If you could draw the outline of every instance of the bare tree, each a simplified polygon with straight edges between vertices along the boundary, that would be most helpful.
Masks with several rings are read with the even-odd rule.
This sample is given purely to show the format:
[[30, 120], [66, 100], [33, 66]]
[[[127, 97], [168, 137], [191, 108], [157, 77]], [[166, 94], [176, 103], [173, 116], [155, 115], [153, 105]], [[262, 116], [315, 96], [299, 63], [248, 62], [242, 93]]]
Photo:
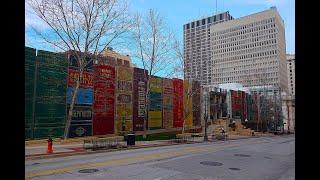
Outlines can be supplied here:
[[184, 79], [185, 67], [184, 54], [183, 47], [181, 41], [179, 41], [175, 36], [173, 46], [175, 60], [174, 62], [174, 66], [172, 74], [172, 76], [179, 78]]
[[[264, 76], [264, 74], [252, 74], [250, 71], [249, 74], [246, 75], [245, 74], [243, 83], [247, 86], [249, 87], [258, 86], [258, 85], [263, 88], [262, 93], [262, 95], [264, 95], [266, 90], [266, 80]], [[257, 116], [258, 114], [257, 120], [256, 129], [258, 132], [260, 122], [261, 120], [261, 109], [263, 109], [263, 107], [261, 105], [264, 103], [260, 103], [260, 94], [258, 92], [257, 96], [257, 100], [255, 101], [253, 101], [255, 106], [257, 107]]]
[[[270, 86], [270, 81], [267, 76], [267, 72], [266, 71], [262, 71], [258, 74], [249, 74], [246, 79], [247, 86], [252, 86], [256, 85], [260, 87], [260, 92], [258, 95], [257, 101], [254, 101], [256, 106], [258, 107], [258, 120], [256, 126], [257, 132], [259, 129], [259, 125], [262, 132], [263, 128], [263, 122], [267, 122], [267, 129], [269, 129], [268, 123], [272, 121], [273, 121], [271, 117], [275, 117], [277, 113], [276, 109], [279, 105], [278, 102], [279, 102], [277, 94], [273, 93], [272, 94], [269, 92], [271, 85]], [[281, 90], [279, 93], [281, 94]], [[275, 88], [277, 87], [272, 87]], [[272, 111], [273, 108], [273, 113]]]
[[35, 15], [48, 25], [49, 29], [42, 31], [34, 27], [31, 28], [46, 42], [52, 46], [59, 49], [64, 52], [69, 52], [77, 59], [79, 68], [79, 77], [76, 81], [76, 85], [68, 113], [64, 134], [64, 138], [67, 138], [71, 121], [73, 108], [82, 77], [86, 66], [93, 60], [100, 62], [100, 56], [106, 49], [108, 47], [114, 44], [121, 36], [127, 32], [132, 25], [130, 21], [127, 4], [125, 1], [113, 0], [28, 0], [27, 3], [30, 7]]
[[184, 80], [184, 93], [180, 96], [183, 96], [184, 100], [183, 115], [183, 122], [182, 133], [184, 133], [186, 128], [186, 123], [187, 119], [192, 118], [193, 114], [192, 109], [192, 107], [190, 107], [190, 103], [192, 102], [192, 97], [195, 93], [196, 92], [192, 91], [192, 81], [186, 80]]
[[[184, 79], [184, 72], [185, 68], [184, 63], [184, 55], [183, 51], [182, 44], [176, 37], [174, 40], [173, 48], [175, 57], [176, 57], [175, 65], [174, 66], [172, 75]], [[186, 89], [184, 86], [184, 93], [180, 96], [187, 96], [185, 97], [184, 97], [184, 101], [186, 101], [186, 103], [183, 109], [183, 120], [182, 133], [186, 132], [185, 131], [185, 123], [186, 119], [193, 114], [189, 112], [189, 103], [192, 96], [191, 87], [190, 89], [189, 84]], [[187, 83], [189, 83], [188, 81]], [[184, 85], [185, 87], [185, 84]]]
[[[145, 70], [148, 70], [148, 75], [145, 71], [145, 77], [147, 80], [146, 99], [146, 103], [145, 114], [149, 113], [149, 104], [150, 86], [149, 79], [154, 76], [160, 73], [166, 73], [166, 71], [170, 66], [170, 62], [172, 58], [172, 39], [173, 35], [167, 26], [164, 19], [156, 10], [150, 9], [146, 15], [142, 17], [141, 15], [137, 14], [134, 21], [135, 23], [135, 27], [133, 30], [133, 41], [134, 47], [136, 51], [133, 55], [133, 57], [137, 58]], [[144, 116], [144, 137], [146, 137], [146, 122], [147, 116]]]
[[[187, 79], [184, 79], [185, 67], [184, 54], [182, 43], [176, 38], [174, 38], [173, 48], [174, 52], [175, 61], [172, 63], [174, 63], [174, 67], [172, 72], [171, 75], [175, 77], [181, 78], [185, 80], [186, 83], [189, 83], [187, 87], [188, 88], [184, 88], [184, 94], [181, 95], [182, 97], [183, 95], [186, 102], [186, 103], [184, 107], [183, 114], [183, 122], [182, 133], [186, 132], [185, 131], [185, 123], [188, 118], [193, 115], [192, 108], [191, 109], [189, 108], [190, 104], [188, 104], [192, 101], [192, 97], [201, 92], [201, 89], [193, 90], [192, 85]], [[201, 80], [200, 83], [201, 85]], [[196, 107], [199, 108], [201, 107]]]

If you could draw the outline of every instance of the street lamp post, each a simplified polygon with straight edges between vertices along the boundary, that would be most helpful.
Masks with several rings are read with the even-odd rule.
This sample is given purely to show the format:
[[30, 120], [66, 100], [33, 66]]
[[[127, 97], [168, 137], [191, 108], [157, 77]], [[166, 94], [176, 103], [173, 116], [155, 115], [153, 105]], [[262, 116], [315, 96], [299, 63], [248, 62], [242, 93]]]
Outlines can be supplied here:
[[207, 128], [208, 113], [207, 108], [207, 91], [205, 91], [205, 117], [204, 115], [205, 121], [205, 130], [204, 141], [207, 142], [208, 141]]

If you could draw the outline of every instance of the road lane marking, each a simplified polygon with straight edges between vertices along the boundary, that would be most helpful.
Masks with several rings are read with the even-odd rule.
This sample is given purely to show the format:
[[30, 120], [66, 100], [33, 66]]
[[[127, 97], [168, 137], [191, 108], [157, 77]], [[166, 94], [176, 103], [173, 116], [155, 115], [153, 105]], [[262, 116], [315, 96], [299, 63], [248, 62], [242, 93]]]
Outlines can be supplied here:
[[141, 155], [127, 158], [119, 159], [114, 159], [96, 163], [89, 163], [71, 166], [57, 169], [53, 169], [26, 173], [26, 178], [29, 179], [33, 177], [42, 176], [65, 173], [65, 172], [79, 169], [88, 168], [94, 168], [110, 166], [115, 165], [121, 165], [133, 163], [136, 163], [140, 161], [145, 161], [165, 158], [176, 157], [187, 155], [191, 153], [210, 152], [217, 152], [217, 151], [232, 147], [236, 147], [244, 145], [256, 144], [265, 142], [267, 141], [260, 141], [256, 142], [242, 143], [230, 145], [226, 145], [219, 147], [203, 147], [205, 148], [197, 147], [189, 147], [178, 151], [170, 152], [155, 153], [146, 155]]

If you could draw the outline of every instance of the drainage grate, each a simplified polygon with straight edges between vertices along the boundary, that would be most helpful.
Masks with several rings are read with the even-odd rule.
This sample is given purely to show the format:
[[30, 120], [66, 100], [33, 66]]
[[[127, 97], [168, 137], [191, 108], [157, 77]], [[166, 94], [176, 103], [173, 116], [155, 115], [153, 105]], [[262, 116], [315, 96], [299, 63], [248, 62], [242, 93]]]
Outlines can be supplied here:
[[32, 165], [37, 165], [41, 163], [35, 162], [37, 163], [33, 163]]
[[78, 171], [80, 173], [93, 173], [99, 171], [98, 169], [83, 169]]
[[242, 154], [234, 154], [234, 156], [245, 157], [250, 157], [250, 155]]
[[270, 157], [263, 157], [266, 159], [273, 159]]
[[235, 170], [239, 171], [241, 169], [237, 168], [228, 168], [231, 170]]
[[208, 166], [222, 166], [223, 164], [218, 162], [208, 161], [202, 161], [204, 162], [200, 162], [200, 164]]

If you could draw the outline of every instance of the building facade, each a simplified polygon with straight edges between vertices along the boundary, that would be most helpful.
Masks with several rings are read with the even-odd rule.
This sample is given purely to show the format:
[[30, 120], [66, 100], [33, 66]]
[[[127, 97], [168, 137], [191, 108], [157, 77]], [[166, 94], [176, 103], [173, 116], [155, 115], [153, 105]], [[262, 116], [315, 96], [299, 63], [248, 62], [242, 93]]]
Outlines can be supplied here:
[[293, 96], [289, 95], [284, 95], [282, 99], [282, 111], [284, 126], [284, 131], [287, 132], [295, 132], [295, 100]]
[[287, 55], [287, 68], [288, 84], [288, 88], [289, 94], [293, 95], [294, 97], [295, 93], [295, 56], [293, 55]]
[[227, 83], [241, 83], [244, 87], [263, 86], [272, 86], [280, 88], [283, 91], [287, 91], [286, 55], [285, 32], [284, 23], [277, 10], [275, 7], [271, 7], [270, 9], [257, 13], [217, 24], [210, 29], [211, 39], [211, 52], [212, 64], [208, 65], [212, 67], [212, 79], [211, 83], [215, 85]]
[[210, 101], [209, 118], [211, 121], [219, 119], [222, 119], [223, 117], [227, 117], [227, 104], [226, 100], [227, 92], [226, 90], [218, 89], [220, 90], [216, 89], [214, 91], [210, 91], [209, 94], [210, 95], [209, 99]]
[[217, 24], [234, 19], [228, 12], [224, 12], [213, 16], [208, 17], [193, 21], [188, 23], [183, 26], [184, 34], [184, 70], [185, 68], [184, 75], [184, 79], [198, 80], [205, 85], [213, 83], [212, 80], [212, 69], [213, 65], [211, 57], [210, 28]]
[[106, 64], [110, 64], [116, 66], [134, 67], [134, 66], [131, 61], [131, 59], [129, 55], [124, 55], [119, 53], [115, 51], [111, 48], [108, 48], [104, 51], [103, 56], [104, 56], [106, 61], [107, 61]]

